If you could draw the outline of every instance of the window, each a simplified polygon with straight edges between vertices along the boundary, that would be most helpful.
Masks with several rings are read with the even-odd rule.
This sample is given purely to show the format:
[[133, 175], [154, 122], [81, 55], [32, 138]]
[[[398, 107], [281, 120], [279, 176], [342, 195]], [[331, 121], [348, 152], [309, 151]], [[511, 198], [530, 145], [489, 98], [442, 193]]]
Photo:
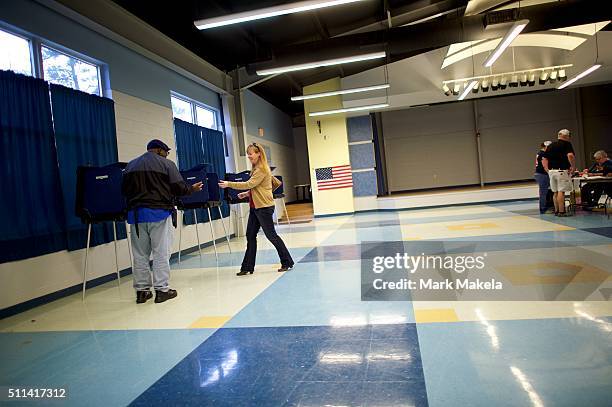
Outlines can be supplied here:
[[217, 119], [217, 111], [207, 107], [195, 101], [185, 98], [173, 95], [172, 94], [171, 99], [172, 108], [174, 117], [187, 122], [211, 129], [218, 130]]
[[10, 70], [14, 72], [31, 76], [33, 75], [30, 48], [30, 41], [24, 38], [0, 30], [0, 49], [3, 49], [0, 53], [0, 70]]
[[182, 99], [172, 96], [171, 99], [172, 104], [173, 116], [174, 117], [187, 122], [193, 123], [192, 107], [190, 103]]
[[209, 109], [204, 108], [196, 105], [196, 112], [197, 124], [200, 126], [215, 129], [217, 128], [216, 123], [215, 116], [215, 112]]
[[79, 59], [43, 45], [41, 49], [42, 63], [44, 79], [52, 83], [58, 84], [95, 95], [101, 96], [100, 77], [98, 66], [91, 64]]

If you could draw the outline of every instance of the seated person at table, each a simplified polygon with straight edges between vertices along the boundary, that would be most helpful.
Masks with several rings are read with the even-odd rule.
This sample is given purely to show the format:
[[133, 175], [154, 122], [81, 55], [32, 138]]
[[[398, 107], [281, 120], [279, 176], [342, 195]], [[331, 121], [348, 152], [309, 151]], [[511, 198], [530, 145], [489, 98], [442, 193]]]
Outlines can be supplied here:
[[[581, 189], [581, 198], [587, 209], [595, 207], [598, 203], [604, 191], [608, 195], [612, 194], [612, 184], [594, 183], [586, 183]], [[587, 170], [585, 170], [586, 175], [592, 175], [590, 176], [598, 175], [607, 176], [612, 175], [612, 160], [608, 158], [607, 153], [603, 150], [599, 150], [594, 155], [595, 163]]]

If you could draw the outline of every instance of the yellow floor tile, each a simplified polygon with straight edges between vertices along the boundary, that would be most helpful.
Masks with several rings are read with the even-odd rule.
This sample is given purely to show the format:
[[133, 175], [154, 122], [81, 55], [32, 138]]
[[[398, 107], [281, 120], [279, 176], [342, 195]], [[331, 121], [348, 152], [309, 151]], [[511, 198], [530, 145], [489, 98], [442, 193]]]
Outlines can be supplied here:
[[436, 239], [467, 237], [507, 234], [528, 233], [550, 231], [562, 231], [575, 230], [573, 228], [542, 220], [520, 215], [518, 216], [479, 219], [477, 223], [473, 220], [437, 222], [418, 224], [403, 224], [401, 228], [403, 240], [410, 240], [415, 238]]
[[454, 309], [415, 309], [415, 319], [417, 323], [447, 322], [455, 322], [459, 321], [458, 317]]
[[[514, 285], [566, 284], [575, 283], [595, 283], [599, 284], [611, 277], [609, 273], [592, 265], [579, 263], [574, 264], [562, 262], [549, 262], [547, 263], [539, 263], [504, 266], [498, 266], [496, 269], [507, 279]], [[537, 274], [545, 271], [557, 273], [555, 274], [541, 275]]]
[[202, 328], [219, 328], [221, 327], [232, 318], [229, 316], [203, 316], [192, 323], [189, 328], [193, 329]]

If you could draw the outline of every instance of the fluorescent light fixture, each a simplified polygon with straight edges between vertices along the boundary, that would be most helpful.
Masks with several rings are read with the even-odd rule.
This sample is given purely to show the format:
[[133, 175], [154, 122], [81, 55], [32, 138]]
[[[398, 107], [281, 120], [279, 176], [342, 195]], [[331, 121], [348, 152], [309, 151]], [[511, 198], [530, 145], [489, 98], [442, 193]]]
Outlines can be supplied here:
[[381, 85], [376, 85], [364, 87], [348, 89], [344, 90], [334, 91], [327, 92], [301, 96], [291, 97], [291, 101], [297, 101], [313, 99], [339, 95], [349, 94], [377, 90], [390, 88], [390, 84], [379, 84]]
[[193, 23], [198, 29], [202, 30], [256, 20], [289, 14], [308, 11], [340, 5], [358, 2], [364, 0], [309, 0], [270, 7], [222, 16], [206, 19], [197, 20]]
[[478, 82], [474, 80], [467, 85], [462, 93], [459, 97], [458, 100], [463, 100], [469, 93], [472, 89]]
[[564, 83], [557, 88], [558, 89], [562, 89], [572, 84], [586, 76], [595, 71], [601, 67], [601, 64], [596, 64], [589, 68], [584, 71], [573, 78]]
[[313, 62], [295, 65], [261, 70], [256, 71], [257, 75], [262, 76], [297, 71], [341, 64], [377, 59], [386, 57], [386, 52], [381, 52], [371, 53], [327, 60]]
[[325, 111], [313, 112], [309, 113], [310, 118], [311, 117], [342, 113], [359, 111], [368, 110], [373, 110], [387, 107], [389, 106], [388, 102], [383, 104], [377, 104], [347, 108], [338, 109]]
[[506, 34], [502, 40], [495, 49], [489, 56], [485, 61], [484, 66], [487, 67], [491, 67], [493, 64], [501, 55], [505, 50], [523, 30], [529, 22], [529, 20], [520, 20], [516, 22]]

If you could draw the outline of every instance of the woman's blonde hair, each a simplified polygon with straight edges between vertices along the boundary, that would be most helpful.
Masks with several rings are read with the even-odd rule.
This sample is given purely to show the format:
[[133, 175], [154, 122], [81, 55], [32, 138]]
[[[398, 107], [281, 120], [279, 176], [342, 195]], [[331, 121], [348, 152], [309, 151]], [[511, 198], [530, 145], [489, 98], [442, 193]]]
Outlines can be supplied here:
[[257, 143], [253, 143], [248, 146], [247, 151], [247, 152], [252, 149], [253, 149], [260, 154], [258, 165], [263, 169], [268, 172], [272, 172], [271, 171], [267, 158], [267, 156], [265, 150], [262, 146]]

